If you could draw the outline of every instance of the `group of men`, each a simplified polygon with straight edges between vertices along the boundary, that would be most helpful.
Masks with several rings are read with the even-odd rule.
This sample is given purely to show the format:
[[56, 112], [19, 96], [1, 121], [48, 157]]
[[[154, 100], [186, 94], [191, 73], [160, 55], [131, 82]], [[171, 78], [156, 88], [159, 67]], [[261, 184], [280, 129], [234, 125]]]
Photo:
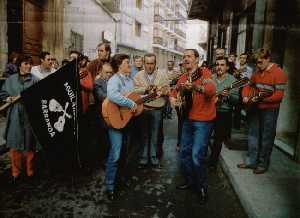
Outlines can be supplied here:
[[[80, 59], [79, 66], [83, 115], [87, 112], [91, 103], [96, 103], [104, 132], [108, 135], [110, 145], [106, 162], [105, 184], [108, 198], [112, 201], [116, 196], [116, 181], [121, 151], [127, 148], [126, 138], [130, 131], [140, 131], [140, 129], [131, 129], [139, 119], [133, 119], [124, 129], [117, 129], [107, 125], [99, 112], [105, 98], [117, 106], [130, 109], [132, 114], [136, 113], [140, 102], [134, 101], [128, 97], [128, 93], [134, 92], [139, 94], [143, 97], [154, 94], [154, 98], [150, 101], [144, 102], [144, 111], [141, 116], [142, 117], [141, 134], [147, 137], [140, 144], [138, 167], [144, 169], [149, 166], [156, 168], [161, 168], [159, 151], [162, 143], [163, 131], [163, 116], [164, 108], [168, 105], [176, 109], [178, 116], [178, 147], [184, 183], [176, 186], [178, 190], [193, 188], [199, 196], [199, 203], [207, 203], [208, 195], [207, 173], [205, 163], [210, 139], [213, 134], [209, 165], [216, 167], [223, 143], [230, 137], [233, 109], [242, 103], [253, 106], [247, 112], [249, 129], [248, 146], [248, 159], [237, 166], [242, 169], [252, 169], [254, 173], [258, 174], [266, 172], [268, 168], [276, 131], [276, 124], [280, 103], [282, 99], [287, 78], [279, 67], [271, 61], [271, 53], [265, 49], [258, 49], [255, 58], [256, 69], [253, 74], [251, 69], [247, 64], [247, 53], [241, 54], [238, 67], [234, 62], [234, 58], [226, 58], [224, 49], [216, 49], [216, 60], [211, 69], [199, 66], [200, 57], [198, 51], [194, 49], [185, 49], [181, 65], [182, 69], [178, 71], [174, 70], [174, 61], [168, 61], [168, 72], [161, 71], [156, 67], [156, 54], [149, 53], [134, 59], [135, 66], [131, 67], [129, 55], [123, 54], [115, 54], [112, 58], [110, 44], [102, 43], [97, 46], [98, 58], [87, 64], [77, 51], [70, 52], [70, 59], [76, 58]], [[41, 79], [52, 73], [50, 53], [44, 51], [41, 55], [41, 65], [31, 68], [31, 74]], [[232, 84], [237, 84], [247, 77], [251, 81], [233, 88]], [[259, 95], [266, 90], [270, 92], [268, 96]]]

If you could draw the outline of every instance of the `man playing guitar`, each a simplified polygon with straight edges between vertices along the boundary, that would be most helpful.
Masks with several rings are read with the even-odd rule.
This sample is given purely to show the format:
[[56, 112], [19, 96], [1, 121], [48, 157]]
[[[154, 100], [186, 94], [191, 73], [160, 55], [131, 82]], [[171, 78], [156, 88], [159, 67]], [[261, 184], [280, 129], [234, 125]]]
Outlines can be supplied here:
[[[115, 73], [108, 82], [107, 87], [107, 96], [109, 100], [118, 105], [124, 107], [130, 108], [132, 113], [135, 113], [137, 109], [137, 104], [130, 99], [124, 96], [125, 92], [126, 93], [132, 92], [134, 88], [134, 84], [132, 79], [130, 76], [131, 71], [131, 67], [129, 63], [129, 56], [125, 54], [116, 54], [112, 59], [111, 63], [113, 70]], [[115, 184], [116, 176], [118, 168], [118, 164], [122, 147], [127, 145], [122, 145], [124, 134], [124, 129], [115, 129], [111, 127], [108, 130], [109, 137], [111, 146], [110, 149], [106, 164], [105, 182], [108, 199], [113, 200], [115, 197]]]
[[[185, 183], [177, 186], [176, 188], [182, 190], [194, 187], [200, 198], [200, 204], [206, 203], [207, 199], [207, 173], [204, 165], [204, 161], [207, 151], [207, 147], [209, 138], [209, 134], [213, 125], [213, 121], [216, 116], [215, 98], [216, 90], [216, 86], [211, 78], [211, 74], [209, 70], [205, 68], [202, 69], [198, 67], [199, 59], [199, 54], [197, 50], [193, 49], [186, 49], [184, 52], [183, 60], [186, 73], [181, 76], [177, 83], [176, 88], [171, 94], [170, 101], [172, 105], [176, 105], [177, 92], [181, 85], [184, 92], [190, 93], [191, 99], [190, 106], [187, 117], [184, 117], [180, 147], [180, 156], [182, 168], [182, 172], [185, 178]], [[195, 78], [194, 80], [190, 78]]]
[[237, 105], [239, 97], [237, 89], [233, 89], [229, 91], [227, 87], [230, 87], [236, 80], [232, 75], [228, 73], [229, 66], [227, 58], [221, 57], [216, 60], [216, 74], [213, 75], [213, 80], [215, 81], [217, 88], [217, 92], [220, 93], [217, 97], [218, 101], [216, 102], [217, 106], [217, 114], [214, 126], [214, 134], [215, 136], [213, 145], [211, 149], [212, 150], [210, 158], [210, 162], [209, 164], [212, 169], [216, 169], [222, 147], [223, 142], [227, 139], [230, 133], [232, 126], [232, 115], [233, 105]]
[[[249, 130], [248, 131], [248, 151], [247, 158], [245, 162], [237, 165], [238, 168], [247, 169], [252, 169], [254, 174], [261, 174], [266, 172], [269, 166], [271, 153], [274, 143], [276, 132], [276, 127], [280, 104], [283, 97], [285, 85], [287, 81], [287, 77], [282, 70], [282, 69], [275, 64], [270, 62], [271, 55], [268, 50], [261, 48], [256, 53], [256, 61], [257, 71], [252, 75], [251, 80], [253, 87], [249, 86], [244, 87], [243, 92], [242, 90], [243, 103], [246, 104], [250, 101], [256, 103], [255, 107], [248, 111]], [[260, 97], [263, 95], [256, 95], [252, 96], [251, 93], [266, 93], [267, 90], [273, 93], [268, 97]]]
[[159, 133], [162, 121], [162, 110], [166, 103], [165, 99], [162, 95], [168, 94], [169, 88], [169, 83], [167, 75], [155, 69], [156, 69], [156, 58], [155, 54], [148, 53], [144, 57], [144, 66], [145, 70], [143, 70], [137, 73], [134, 78], [135, 88], [135, 92], [142, 94], [147, 94], [152, 91], [156, 91], [159, 97], [154, 100], [144, 104], [145, 110], [143, 116], [146, 121], [147, 125], [142, 126], [149, 126], [142, 132], [146, 133], [148, 140], [145, 141], [140, 156], [139, 164], [139, 168], [145, 168], [148, 163], [148, 144], [150, 147], [150, 159], [152, 166], [156, 168], [160, 166], [159, 161], [157, 155], [158, 141], [159, 137]]

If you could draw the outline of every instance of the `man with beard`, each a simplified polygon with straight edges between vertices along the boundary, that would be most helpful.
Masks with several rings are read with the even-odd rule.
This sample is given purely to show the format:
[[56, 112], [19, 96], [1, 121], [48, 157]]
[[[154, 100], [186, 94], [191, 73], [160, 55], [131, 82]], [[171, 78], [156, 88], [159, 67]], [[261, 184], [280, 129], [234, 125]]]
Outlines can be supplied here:
[[186, 181], [182, 184], [175, 187], [180, 190], [184, 190], [189, 188], [194, 187], [200, 198], [199, 204], [203, 204], [207, 202], [207, 190], [208, 186], [207, 181], [207, 173], [204, 165], [204, 161], [207, 151], [209, 135], [213, 126], [213, 121], [216, 116], [215, 97], [216, 91], [216, 87], [212, 79], [210, 71], [205, 68], [202, 69], [198, 67], [199, 59], [199, 54], [197, 50], [193, 49], [186, 49], [184, 52], [183, 60], [186, 73], [182, 75], [177, 83], [176, 88], [172, 93], [170, 99], [172, 105], [176, 105], [177, 89], [184, 93], [187, 98], [187, 105], [191, 105], [187, 110], [186, 117], [183, 118], [183, 123], [180, 147], [180, 155], [182, 171]]

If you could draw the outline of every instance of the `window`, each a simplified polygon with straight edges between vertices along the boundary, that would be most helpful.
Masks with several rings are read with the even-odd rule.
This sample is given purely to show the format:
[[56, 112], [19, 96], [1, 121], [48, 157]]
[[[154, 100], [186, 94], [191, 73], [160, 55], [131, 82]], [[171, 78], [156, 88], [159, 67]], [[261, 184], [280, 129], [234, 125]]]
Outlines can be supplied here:
[[141, 35], [141, 23], [140, 23], [136, 21], [135, 22], [135, 36], [140, 37]]
[[73, 31], [71, 31], [71, 46], [69, 47], [69, 51], [74, 50], [81, 52], [83, 51], [83, 35], [80, 34]]
[[241, 53], [245, 52], [245, 48], [246, 44], [245, 45], [246, 39], [246, 35], [247, 31], [246, 33], [247, 27], [247, 17], [241, 17], [239, 21], [238, 32], [237, 48], [236, 52], [237, 54], [241, 54]]
[[142, 7], [142, 0], [136, 0], [136, 8], [140, 9], [141, 11]]

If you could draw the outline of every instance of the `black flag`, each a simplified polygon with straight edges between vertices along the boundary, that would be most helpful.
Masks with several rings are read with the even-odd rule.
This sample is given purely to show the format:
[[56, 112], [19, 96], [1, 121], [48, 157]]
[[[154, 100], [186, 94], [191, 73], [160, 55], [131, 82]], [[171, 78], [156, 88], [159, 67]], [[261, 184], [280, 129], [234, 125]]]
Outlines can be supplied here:
[[79, 109], [79, 78], [76, 61], [72, 61], [54, 73], [22, 92], [21, 97], [28, 115], [29, 120], [32, 127], [33, 131], [39, 142], [45, 150], [51, 151], [60, 151], [69, 150], [69, 152], [75, 152], [78, 141], [78, 126], [77, 117]]

